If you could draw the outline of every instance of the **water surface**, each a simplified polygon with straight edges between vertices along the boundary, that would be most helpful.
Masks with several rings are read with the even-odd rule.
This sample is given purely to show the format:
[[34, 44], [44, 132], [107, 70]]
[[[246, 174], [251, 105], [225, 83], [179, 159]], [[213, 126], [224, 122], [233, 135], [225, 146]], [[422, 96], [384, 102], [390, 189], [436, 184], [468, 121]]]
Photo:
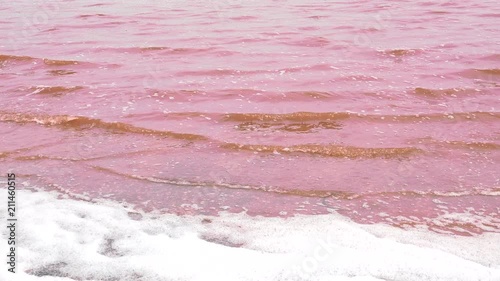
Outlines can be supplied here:
[[0, 93], [3, 97], [0, 112], [0, 170], [13, 169], [26, 183], [93, 198], [105, 198], [132, 203], [146, 210], [158, 209], [175, 214], [215, 214], [222, 211], [268, 216], [291, 216], [297, 214], [325, 214], [334, 210], [361, 223], [381, 222], [405, 228], [423, 224], [437, 232], [468, 234], [500, 231], [500, 185], [499, 181], [500, 139], [499, 85], [500, 75], [499, 5], [497, 1], [307, 1], [147, 1], [59, 1], [49, 3], [20, 1], [0, 7]]

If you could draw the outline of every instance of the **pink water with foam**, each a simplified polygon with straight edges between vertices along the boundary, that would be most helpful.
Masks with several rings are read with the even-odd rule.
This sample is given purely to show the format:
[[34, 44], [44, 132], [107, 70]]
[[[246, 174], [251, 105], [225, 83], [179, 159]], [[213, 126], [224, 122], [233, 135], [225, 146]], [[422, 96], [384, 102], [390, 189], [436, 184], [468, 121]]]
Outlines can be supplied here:
[[[500, 7], [496, 1], [295, 1], [145, 1], [135, 3], [123, 1], [57, 1], [51, 4], [27, 1], [5, 4], [0, 9], [0, 92], [3, 98], [0, 113], [0, 171], [12, 170], [30, 186], [42, 186], [92, 198], [109, 198], [136, 204], [140, 208], [185, 214], [213, 214], [224, 211], [273, 216], [328, 213], [334, 210], [363, 223], [383, 222], [402, 227], [424, 224], [435, 230], [465, 234], [499, 231], [500, 118], [499, 107], [500, 56], [499, 23]], [[459, 221], [456, 215], [468, 217]]]

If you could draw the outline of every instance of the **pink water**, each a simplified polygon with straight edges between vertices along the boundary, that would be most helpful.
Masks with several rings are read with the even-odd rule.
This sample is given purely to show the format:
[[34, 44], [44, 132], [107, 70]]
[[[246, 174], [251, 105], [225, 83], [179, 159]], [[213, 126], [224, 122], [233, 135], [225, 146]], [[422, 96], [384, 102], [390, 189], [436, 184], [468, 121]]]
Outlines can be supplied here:
[[[110, 198], [135, 204], [140, 208], [185, 214], [213, 214], [223, 211], [273, 216], [338, 212], [362, 223], [383, 222], [401, 227], [425, 224], [435, 230], [465, 234], [500, 231], [500, 85], [500, 6], [497, 1], [273, 1], [142, 1], [56, 1], [50, 3], [23, 1], [5, 3], [0, 9], [0, 167], [1, 171], [13, 170], [29, 186], [38, 186], [93, 198]], [[454, 214], [470, 217], [467, 221], [455, 219]]]

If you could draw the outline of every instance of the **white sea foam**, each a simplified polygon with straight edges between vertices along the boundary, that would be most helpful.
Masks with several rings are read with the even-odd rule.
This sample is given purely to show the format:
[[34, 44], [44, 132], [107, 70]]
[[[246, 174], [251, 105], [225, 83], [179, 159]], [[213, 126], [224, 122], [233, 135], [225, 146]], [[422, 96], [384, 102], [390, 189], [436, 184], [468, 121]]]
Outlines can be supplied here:
[[[302, 216], [287, 219], [252, 217], [242, 214], [223, 214], [217, 217], [196, 216], [186, 217], [171, 215], [139, 212], [110, 201], [100, 201], [96, 203], [60, 198], [61, 194], [43, 191], [35, 192], [18, 190], [18, 266], [16, 275], [7, 272], [5, 262], [0, 273], [0, 280], [155, 280], [267, 280], [465, 280], [500, 280], [500, 234], [491, 233], [473, 237], [460, 237], [436, 234], [423, 229], [408, 231], [381, 225], [358, 225], [338, 215]], [[2, 198], [1, 207], [1, 220], [5, 222], [6, 202]], [[1, 243], [1, 253], [7, 253], [7, 243]], [[6, 238], [7, 230], [3, 226], [2, 235]], [[5, 189], [0, 189], [0, 194], [7, 194]]]

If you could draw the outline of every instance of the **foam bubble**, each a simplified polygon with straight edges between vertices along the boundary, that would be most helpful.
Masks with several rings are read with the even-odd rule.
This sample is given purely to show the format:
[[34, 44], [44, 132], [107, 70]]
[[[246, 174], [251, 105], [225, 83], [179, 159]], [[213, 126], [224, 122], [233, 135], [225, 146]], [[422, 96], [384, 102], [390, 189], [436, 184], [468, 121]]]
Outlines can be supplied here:
[[[253, 217], [243, 214], [222, 214], [216, 217], [198, 216], [183, 217], [169, 214], [144, 213], [111, 201], [88, 202], [62, 198], [59, 193], [42, 191], [37, 192], [20, 190], [18, 196], [18, 272], [14, 275], [5, 270], [0, 271], [0, 280], [186, 280], [399, 280], [500, 280], [500, 233], [488, 233], [472, 237], [460, 237], [434, 233], [423, 229], [403, 230], [383, 225], [358, 225], [336, 214], [316, 216], [299, 216], [291, 218], [273, 218]], [[1, 219], [5, 221], [5, 202], [1, 202]], [[7, 244], [2, 242], [2, 254], [7, 252]], [[2, 235], [6, 235], [6, 229], [2, 229]]]

